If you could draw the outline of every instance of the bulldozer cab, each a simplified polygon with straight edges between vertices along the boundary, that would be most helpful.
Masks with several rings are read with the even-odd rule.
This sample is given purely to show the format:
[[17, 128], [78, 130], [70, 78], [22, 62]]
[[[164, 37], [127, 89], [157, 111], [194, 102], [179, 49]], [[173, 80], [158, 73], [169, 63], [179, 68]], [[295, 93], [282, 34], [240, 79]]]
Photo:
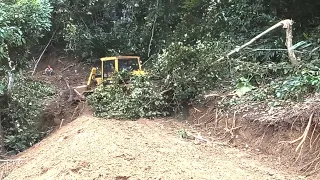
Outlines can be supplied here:
[[77, 94], [81, 96], [84, 100], [84, 98], [83, 94], [90, 94], [95, 87], [101, 85], [102, 83], [107, 84], [113, 84], [113, 74], [116, 72], [122, 71], [126, 70], [130, 72], [134, 75], [144, 75], [145, 73], [142, 69], [141, 61], [139, 56], [116, 56], [114, 57], [106, 57], [100, 58], [101, 63], [101, 67], [97, 68], [97, 67], [92, 68], [92, 69], [87, 82], [87, 85], [79, 86], [74, 89]]
[[97, 68], [93, 68], [87, 83], [88, 87], [96, 86], [102, 84], [103, 82], [107, 82], [107, 84], [112, 84], [112, 77], [115, 72], [123, 71], [126, 70], [130, 72], [135, 75], [140, 74], [145, 74], [143, 70], [142, 70], [140, 58], [139, 56], [116, 56], [114, 57], [106, 57], [100, 58], [101, 62], [101, 66], [99, 75], [97, 72]]

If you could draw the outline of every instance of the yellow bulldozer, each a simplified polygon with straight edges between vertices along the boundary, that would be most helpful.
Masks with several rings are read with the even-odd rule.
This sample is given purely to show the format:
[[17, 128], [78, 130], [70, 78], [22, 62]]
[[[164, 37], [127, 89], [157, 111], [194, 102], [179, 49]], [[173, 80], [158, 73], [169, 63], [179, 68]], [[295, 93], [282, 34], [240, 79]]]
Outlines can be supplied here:
[[130, 72], [134, 75], [143, 75], [146, 73], [142, 70], [142, 66], [141, 61], [139, 56], [116, 56], [112, 57], [106, 57], [100, 58], [101, 62], [101, 68], [93, 67], [90, 74], [86, 85], [79, 86], [74, 88], [74, 91], [80, 96], [82, 100], [85, 100], [86, 95], [92, 93], [95, 88], [100, 85], [111, 85], [114, 83], [113, 80], [113, 75], [114, 73], [126, 70]]

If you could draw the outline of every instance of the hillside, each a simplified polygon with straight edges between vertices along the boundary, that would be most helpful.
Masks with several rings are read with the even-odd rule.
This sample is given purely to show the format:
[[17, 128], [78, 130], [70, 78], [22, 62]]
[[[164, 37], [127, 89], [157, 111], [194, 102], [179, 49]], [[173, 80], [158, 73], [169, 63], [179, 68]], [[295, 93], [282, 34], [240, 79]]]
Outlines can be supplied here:
[[[320, 179], [320, 63], [320, 1], [287, 0], [273, 1], [266, 0], [220, 1], [207, 0], [151, 1], [130, 0], [68, 1], [46, 0], [28, 1], [2, 0], [0, 4], [0, 179], [297, 179]], [[101, 83], [105, 85], [96, 87], [93, 93], [84, 101], [74, 89], [80, 85]]]
[[183, 128], [193, 131], [191, 127], [173, 120], [168, 120], [160, 119], [151, 121], [142, 119], [136, 122], [130, 121], [122, 121], [98, 119], [87, 114], [80, 117], [66, 126], [63, 127], [33, 147], [20, 154], [15, 158], [18, 160], [1, 166], [6, 176], [3, 180], [20, 179], [134, 179], [255, 179], [300, 179], [292, 172], [283, 170], [279, 163], [272, 162], [267, 158], [262, 155], [258, 156], [244, 150], [236, 149], [218, 141], [210, 139], [209, 143], [179, 138], [177, 131]]

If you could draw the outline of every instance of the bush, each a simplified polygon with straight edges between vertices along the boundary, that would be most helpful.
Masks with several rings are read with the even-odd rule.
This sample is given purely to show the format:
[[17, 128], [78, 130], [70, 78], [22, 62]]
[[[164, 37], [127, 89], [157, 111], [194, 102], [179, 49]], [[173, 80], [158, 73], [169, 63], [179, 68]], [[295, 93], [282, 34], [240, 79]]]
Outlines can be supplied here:
[[121, 84], [119, 80], [125, 75], [121, 74], [117, 74], [115, 78], [116, 83], [110, 86], [101, 86], [97, 88], [93, 94], [88, 97], [88, 101], [95, 111], [94, 114], [99, 117], [123, 119], [146, 118], [165, 116], [169, 115], [168, 108], [168, 104], [164, 95], [164, 93], [160, 92], [159, 89], [150, 82], [150, 76], [130, 76], [130, 84]]
[[275, 97], [281, 99], [285, 100], [286, 99], [291, 99], [297, 101], [302, 99], [304, 95], [306, 95], [310, 93], [319, 92], [320, 92], [320, 81], [319, 72], [316, 71], [304, 70], [301, 72], [299, 72], [294, 75], [290, 77], [288, 77], [283, 81], [279, 83], [276, 83], [273, 88], [274, 88]]
[[11, 99], [7, 102], [2, 102], [6, 104], [1, 104], [2, 108], [1, 117], [4, 130], [5, 138], [5, 145], [8, 152], [12, 154], [15, 153], [20, 152], [38, 142], [43, 137], [46, 135], [45, 132], [41, 132], [38, 124], [40, 116], [44, 109], [46, 99], [54, 94], [53, 88], [45, 84], [39, 82], [33, 81], [23, 77], [18, 76], [15, 83], [14, 88], [12, 92]]

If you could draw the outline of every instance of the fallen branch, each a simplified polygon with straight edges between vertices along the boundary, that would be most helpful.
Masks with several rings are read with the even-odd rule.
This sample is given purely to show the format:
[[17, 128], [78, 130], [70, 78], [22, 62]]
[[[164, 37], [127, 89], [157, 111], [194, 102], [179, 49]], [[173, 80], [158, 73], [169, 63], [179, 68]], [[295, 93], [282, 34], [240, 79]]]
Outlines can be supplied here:
[[69, 100], [68, 98], [67, 102], [71, 102], [73, 98], [72, 95], [72, 89], [69, 84], [67, 80], [66, 79], [62, 77], [62, 78], [65, 82], [69, 90], [70, 95], [69, 93]]
[[62, 119], [60, 123], [59, 130], [61, 128], [64, 121], [64, 119]]
[[205, 99], [211, 97], [219, 97], [224, 98], [230, 96], [235, 96], [236, 94], [235, 93], [223, 94], [211, 93], [213, 94], [208, 94], [204, 95], [204, 97]]
[[13, 162], [27, 160], [25, 159], [0, 159], [0, 162]]
[[74, 64], [72, 64], [64, 68], [61, 72], [63, 72], [68, 69], [76, 65]]
[[190, 132], [186, 131], [187, 135], [190, 136], [194, 137], [196, 139], [204, 141], [208, 143], [210, 142], [210, 141], [206, 139], [199, 135], [198, 136], [193, 134]]
[[292, 49], [291, 50], [292, 44], [292, 27], [293, 21], [288, 19], [281, 21], [269, 28], [252, 39], [248, 42], [244, 44], [241, 46], [237, 47], [231, 51], [226, 55], [219, 58], [216, 62], [218, 62], [226, 58], [227, 58], [235, 53], [248, 46], [257, 40], [271, 31], [281, 26], [286, 29], [286, 44], [288, 52], [290, 62], [294, 65], [297, 65], [297, 60]]
[[38, 64], [40, 61], [44, 53], [47, 49], [55, 35], [56, 31], [55, 31], [49, 41], [44, 49], [38, 59], [35, 65], [33, 70], [32, 75], [33, 76], [38, 65]]
[[76, 108], [75, 108], [73, 113], [71, 117], [71, 120], [73, 120], [75, 114], [79, 107], [79, 106], [78, 104]]

